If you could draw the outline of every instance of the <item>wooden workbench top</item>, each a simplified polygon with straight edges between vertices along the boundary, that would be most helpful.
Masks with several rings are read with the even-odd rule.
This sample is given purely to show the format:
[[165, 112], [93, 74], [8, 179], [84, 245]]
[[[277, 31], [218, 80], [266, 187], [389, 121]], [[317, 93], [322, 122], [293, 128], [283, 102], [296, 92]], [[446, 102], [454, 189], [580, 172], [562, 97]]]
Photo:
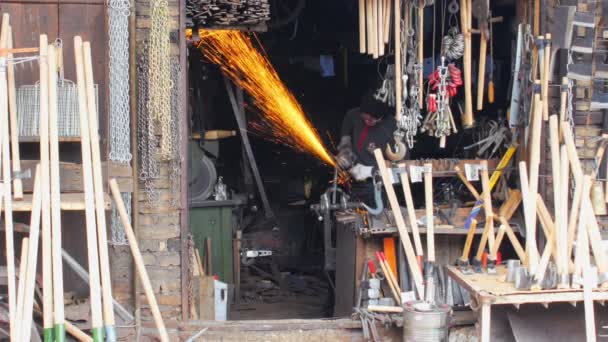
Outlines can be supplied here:
[[[496, 266], [497, 274], [477, 273], [465, 275], [456, 266], [447, 266], [448, 273], [452, 279], [465, 288], [470, 292], [472, 297], [478, 298], [482, 301], [487, 301], [493, 304], [513, 304], [536, 303], [565, 302], [570, 302], [583, 301], [583, 291], [575, 289], [554, 289], [538, 291], [522, 290], [516, 289], [514, 284], [502, 281], [506, 276], [507, 271], [505, 266]], [[608, 300], [608, 292], [596, 290], [592, 293], [592, 299], [601, 301]]]

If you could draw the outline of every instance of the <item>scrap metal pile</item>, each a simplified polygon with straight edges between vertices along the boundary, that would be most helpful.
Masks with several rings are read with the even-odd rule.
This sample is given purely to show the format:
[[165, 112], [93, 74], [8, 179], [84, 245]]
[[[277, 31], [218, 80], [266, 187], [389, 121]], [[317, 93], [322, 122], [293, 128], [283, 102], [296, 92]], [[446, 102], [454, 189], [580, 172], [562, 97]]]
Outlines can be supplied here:
[[186, 15], [189, 19], [188, 27], [222, 27], [233, 26], [254, 25], [266, 22], [270, 19], [270, 5], [267, 0], [188, 0], [186, 4]]

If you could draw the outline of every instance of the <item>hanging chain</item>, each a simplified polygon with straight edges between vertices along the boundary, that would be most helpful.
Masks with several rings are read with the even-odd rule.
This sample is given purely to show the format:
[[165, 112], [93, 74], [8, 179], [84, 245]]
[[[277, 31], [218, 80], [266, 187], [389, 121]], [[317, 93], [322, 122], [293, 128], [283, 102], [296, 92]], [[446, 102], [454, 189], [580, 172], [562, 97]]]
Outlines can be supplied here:
[[171, 106], [170, 137], [172, 150], [170, 154], [169, 169], [170, 185], [171, 193], [175, 196], [171, 196], [170, 205], [176, 208], [180, 208], [180, 196], [175, 195], [181, 193], [181, 157], [179, 148], [182, 134], [180, 122], [181, 122], [181, 113], [183, 113], [184, 95], [183, 82], [182, 82], [184, 75], [178, 58], [173, 58], [171, 65], [171, 78], [173, 85], [171, 96]]
[[155, 154], [157, 149], [158, 140], [155, 134], [155, 129], [154, 120], [152, 120], [148, 105], [150, 94], [148, 87], [149, 71], [149, 64], [148, 43], [144, 41], [143, 50], [139, 57], [139, 61], [137, 64], [137, 89], [138, 93], [137, 100], [137, 134], [139, 162], [139, 179], [143, 184], [143, 191], [145, 194], [145, 199], [148, 206], [151, 207], [159, 200], [159, 194], [153, 183], [160, 176], [160, 166]]
[[161, 136], [160, 139], [160, 154], [162, 159], [167, 160], [171, 158], [172, 145], [171, 132], [171, 98], [170, 100], [172, 84], [170, 71], [171, 67], [170, 50], [170, 29], [169, 27], [170, 19], [167, 0], [150, 0], [151, 14], [151, 21], [149, 55], [149, 76], [148, 80], [149, 86], [149, 107], [151, 119], [156, 120], [160, 125]]
[[[114, 202], [112, 202], [111, 223], [111, 239], [108, 244], [115, 245], [127, 245], [128, 243], [124, 228], [120, 219], [120, 215]], [[131, 221], [132, 201], [132, 193], [121, 193], [122, 198], [127, 212], [127, 216]]]
[[130, 13], [130, 7], [129, 0], [110, 0], [108, 9], [109, 23], [109, 101], [110, 127], [109, 131], [110, 141], [110, 150], [109, 159], [121, 163], [128, 164], [132, 158], [130, 140], [129, 85], [129, 45], [128, 20]]

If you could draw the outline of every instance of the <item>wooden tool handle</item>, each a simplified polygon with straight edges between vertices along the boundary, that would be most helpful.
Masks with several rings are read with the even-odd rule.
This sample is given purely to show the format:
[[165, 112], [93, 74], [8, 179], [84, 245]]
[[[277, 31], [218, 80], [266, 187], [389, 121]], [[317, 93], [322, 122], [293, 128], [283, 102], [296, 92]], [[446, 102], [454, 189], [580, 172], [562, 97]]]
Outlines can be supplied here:
[[494, 246], [490, 252], [490, 260], [496, 260], [497, 258], [497, 254], [505, 234], [506, 229], [504, 225], [500, 225], [498, 230]]
[[74, 39], [74, 48], [78, 93], [79, 114], [81, 141], [81, 149], [84, 190], [85, 212], [89, 277], [91, 308], [93, 335], [100, 334], [103, 325], [101, 299], [99, 259], [97, 240], [97, 228], [95, 214], [95, 203], [90, 139], [88, 122], [89, 118], [87, 102], [87, 91], [84, 61], [83, 44], [81, 37], [77, 36]]
[[136, 268], [140, 277], [147, 298], [153, 315], [154, 320], [160, 334], [160, 338], [162, 342], [168, 342], [169, 338], [152, 288], [150, 280], [148, 275], [134, 234], [130, 222], [118, 185], [115, 179], [111, 179], [109, 182], [111, 192], [128, 240]]
[[426, 211], [426, 218], [427, 230], [426, 234], [427, 240], [427, 260], [430, 262], [435, 262], [435, 255], [434, 232], [434, 213], [433, 204], [432, 163], [425, 163], [424, 166], [425, 171], [424, 174], [425, 203]]
[[418, 10], [418, 24], [419, 22], [418, 31], [418, 60], [422, 67], [420, 69], [418, 75], [419, 79], [418, 82], [419, 88], [419, 92], [418, 99], [420, 108], [423, 108], [424, 104], [424, 80], [423, 76], [424, 62], [424, 5], [419, 3]]
[[383, 38], [384, 30], [384, 0], [377, 0], [376, 4], [377, 6], [377, 34], [378, 56], [384, 56], [384, 36]]
[[500, 216], [499, 219], [501, 223], [505, 228], [506, 233], [518, 257], [522, 263], [522, 264], [526, 265], [527, 263], [526, 254], [517, 237], [513, 231], [505, 217]]
[[367, 310], [373, 312], [395, 313], [401, 313], [403, 312], [403, 308], [399, 306], [392, 306], [372, 305], [368, 305]]
[[488, 169], [488, 165], [486, 160], [482, 160], [480, 164], [481, 164], [481, 169], [480, 173], [483, 193], [482, 192], [482, 196], [484, 203], [484, 208], [486, 220], [486, 225], [489, 225], [488, 232], [488, 246], [491, 251], [494, 245], [494, 230], [493, 213], [491, 195], [491, 188], [489, 178]]
[[401, 56], [402, 51], [401, 50], [401, 1], [396, 0], [394, 3], [394, 10], [395, 16], [394, 23], [395, 67], [395, 118], [398, 123], [401, 119], [402, 103], [402, 76], [403, 74]]
[[[407, 171], [400, 174], [401, 182], [403, 190], [406, 203], [406, 207], [411, 228], [417, 255], [422, 257], [423, 253], [423, 249], [421, 243], [419, 228], [417, 224], [417, 219], [413, 200]], [[405, 164], [400, 164], [399, 167], [405, 168]]]
[[487, 39], [484, 32], [482, 32], [480, 37], [479, 60], [478, 74], [477, 91], [477, 110], [482, 110], [483, 108], [484, 93], [485, 79], [486, 61], [487, 47]]
[[569, 186], [569, 180], [570, 176], [569, 171], [569, 164], [566, 147], [563, 144], [560, 149], [560, 199], [559, 197], [561, 211], [564, 213], [556, 217], [557, 225], [556, 229], [559, 235], [557, 242], [557, 248], [562, 251], [560, 254], [561, 258], [558, 263], [558, 270], [560, 274], [569, 274], [569, 263], [571, 263], [571, 258], [569, 253], [568, 244], [567, 222], [568, 214], [568, 198], [570, 189]]
[[[11, 146], [12, 168], [13, 174], [19, 174], [21, 170], [18, 123], [17, 110], [16, 91], [14, 67], [14, 62], [10, 59], [14, 56], [10, 52], [7, 57], [8, 58], [7, 69], [9, 117], [10, 125], [10, 142]], [[13, 180], [13, 198], [16, 200], [23, 200], [23, 188], [21, 178], [15, 177]], [[9, 25], [8, 29], [7, 48], [13, 49], [12, 29]]]
[[[563, 216], [567, 208], [561, 208], [561, 191], [560, 187], [561, 177], [561, 169], [559, 138], [558, 119], [557, 115], [551, 115], [549, 119], [549, 141], [551, 157], [552, 178], [555, 221], [562, 221], [561, 217]], [[561, 269], [561, 265], [560, 261], [562, 260], [561, 254], [566, 252], [565, 250], [561, 250], [557, 247], [560, 243], [561, 236], [559, 233], [559, 229], [554, 229], [553, 234], [555, 247], [553, 247], [555, 250], [556, 265], [560, 271]]]
[[372, 0], [365, 0], [365, 5], [366, 27], [366, 44], [367, 48], [366, 51], [368, 55], [373, 55], [373, 28], [372, 30], [373, 23], [373, 19]]
[[460, 168], [459, 166], [455, 166], [454, 169], [456, 171], [459, 178], [467, 188], [476, 200], [480, 200], [481, 198], [480, 194], [479, 194], [474, 186], [469, 182], [464, 173]]
[[68, 333], [81, 342], [93, 342], [93, 340], [90, 336], [86, 334], [81, 330], [69, 322], [67, 320], [65, 323], [66, 332]]
[[379, 55], [378, 42], [378, 1], [380, 0], [371, 0], [372, 2], [372, 33], [371, 37], [372, 43], [372, 54], [374, 59], [377, 59]]
[[562, 137], [563, 132], [562, 131], [562, 124], [560, 124], [566, 120], [566, 112], [568, 93], [566, 89], [566, 86], [567, 88], [569, 82], [567, 77], [563, 77], [561, 85], [562, 85], [562, 89], [560, 89], [560, 108], [559, 117], [560, 125], [559, 130], [560, 128], [560, 135], [558, 136]]
[[19, 261], [19, 279], [17, 289], [17, 311], [15, 314], [15, 327], [18, 331], [22, 329], [21, 325], [23, 324], [22, 309], [24, 305], [23, 300], [24, 302], [25, 289], [26, 283], [25, 283], [27, 271], [28, 259], [28, 254], [29, 238], [26, 237], [22, 239], [21, 250], [21, 255]]
[[101, 276], [103, 315], [106, 328], [112, 329], [115, 324], [112, 298], [112, 286], [109, 262], [105, 205], [103, 179], [101, 163], [101, 151], [99, 143], [99, 134], [94, 79], [92, 63], [91, 47], [89, 42], [83, 42], [83, 48], [85, 67], [85, 75], [87, 96], [88, 114], [89, 115], [88, 126], [90, 141], [92, 164], [96, 220], [97, 224], [97, 230], [100, 272]]
[[401, 303], [400, 290], [397, 290], [398, 286], [395, 281], [395, 280], [392, 276], [392, 272], [380, 252], [376, 251], [376, 255], [379, 264], [383, 272], [388, 283], [396, 303]]
[[464, 72], [464, 83], [465, 105], [462, 121], [463, 127], [468, 128], [472, 127], [474, 124], [472, 98], [471, 73], [471, 38], [468, 2], [467, 0], [460, 0], [460, 5], [461, 25], [464, 38], [464, 52], [463, 56]]
[[488, 235], [490, 234], [490, 228], [492, 228], [492, 226], [490, 225], [488, 220], [486, 220], [483, 233], [482, 234], [481, 238], [475, 258], [477, 261], [481, 261], [488, 239]]
[[384, 17], [384, 28], [383, 37], [384, 39], [383, 44], [388, 44], [389, 42], [390, 32], [389, 34], [390, 28], [390, 24], [392, 12], [391, 3], [390, 5], [391, 0], [384, 0], [384, 11], [383, 9]]
[[466, 237], [465, 243], [461, 257], [461, 260], [468, 260], [470, 251], [472, 244], [473, 238], [475, 234], [477, 224], [477, 220], [473, 219], [470, 227]]
[[365, 32], [365, 0], [359, 0], [358, 2], [359, 26], [359, 49], [362, 54], [366, 52], [365, 39], [366, 41]]
[[548, 105], [549, 101], [548, 87], [549, 85], [550, 71], [551, 49], [551, 34], [547, 33], [545, 36], [545, 49], [543, 57], [544, 59], [542, 66], [544, 69], [543, 75], [544, 77], [542, 86], [543, 114], [543, 120], [547, 122], [549, 115]]
[[409, 268], [414, 280], [419, 298], [423, 298], [424, 294], [422, 285], [423, 281], [421, 271], [416, 260], [417, 260], [413, 247], [408, 235], [402, 213], [394, 189], [390, 180], [388, 172], [384, 158], [380, 149], [375, 149], [374, 154], [378, 167], [380, 171], [384, 186], [389, 202], [406, 255]]

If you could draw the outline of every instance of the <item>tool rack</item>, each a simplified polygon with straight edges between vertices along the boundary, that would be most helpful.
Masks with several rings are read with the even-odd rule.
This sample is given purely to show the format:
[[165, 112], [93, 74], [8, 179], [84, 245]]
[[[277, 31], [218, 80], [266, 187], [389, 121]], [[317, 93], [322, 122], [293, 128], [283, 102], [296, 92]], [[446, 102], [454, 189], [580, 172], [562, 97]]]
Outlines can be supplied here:
[[[512, 305], [518, 308], [522, 304], [540, 304], [546, 307], [551, 303], [574, 303], [583, 301], [583, 289], [555, 289], [539, 291], [521, 290], [515, 288], [513, 284], [501, 280], [506, 278], [506, 267], [502, 266], [496, 266], [497, 274], [477, 273], [465, 275], [456, 266], [448, 266], [447, 269], [449, 276], [460, 285], [469, 291], [472, 301], [471, 307], [476, 309], [479, 313], [479, 317], [478, 321], [480, 326], [479, 333], [480, 341], [485, 342], [490, 341], [491, 331], [491, 310], [493, 305]], [[592, 300], [602, 302], [608, 300], [608, 292], [598, 291], [594, 289], [592, 293]], [[476, 301], [476, 305], [472, 304]]]

